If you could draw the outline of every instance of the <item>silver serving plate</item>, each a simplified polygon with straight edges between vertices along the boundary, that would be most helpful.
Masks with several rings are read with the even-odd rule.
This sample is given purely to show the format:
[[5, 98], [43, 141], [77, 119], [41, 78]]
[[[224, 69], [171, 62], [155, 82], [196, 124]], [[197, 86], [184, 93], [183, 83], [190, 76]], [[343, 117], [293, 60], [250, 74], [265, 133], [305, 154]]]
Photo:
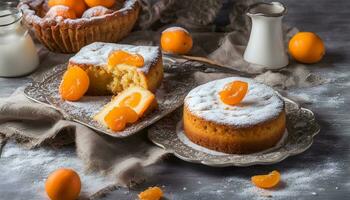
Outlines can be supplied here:
[[93, 116], [111, 99], [111, 96], [86, 96], [77, 102], [72, 102], [61, 100], [58, 89], [62, 76], [66, 69], [67, 64], [62, 64], [56, 66], [51, 70], [41, 76], [41, 80], [32, 83], [26, 88], [24, 92], [27, 97], [32, 100], [40, 103], [52, 106], [63, 114], [65, 118], [82, 124], [100, 132], [104, 133], [113, 137], [121, 138], [129, 136], [136, 133], [159, 120], [179, 107], [183, 104], [183, 100], [186, 95], [195, 85], [193, 81], [193, 74], [185, 72], [174, 65], [169, 66], [164, 70], [169, 69], [172, 73], [165, 73], [165, 76], [161, 86], [156, 92], [156, 96], [158, 104], [158, 108], [141, 119], [136, 123], [119, 132], [114, 132], [101, 125], [93, 120]]
[[149, 128], [148, 133], [148, 138], [154, 143], [160, 147], [172, 153], [177, 157], [185, 161], [193, 163], [199, 163], [205, 165], [216, 167], [237, 166], [247, 166], [263, 164], [271, 164], [279, 162], [290, 156], [302, 153], [312, 145], [314, 136], [320, 131], [320, 127], [315, 120], [313, 112], [300, 106], [294, 102], [284, 97], [287, 121], [286, 125], [288, 134], [282, 143], [271, 150], [258, 153], [242, 155], [234, 154], [215, 154], [195, 148], [187, 143], [185, 144], [179, 137], [177, 133], [177, 124], [182, 118], [182, 109], [178, 109], [171, 115], [167, 116], [154, 125]]

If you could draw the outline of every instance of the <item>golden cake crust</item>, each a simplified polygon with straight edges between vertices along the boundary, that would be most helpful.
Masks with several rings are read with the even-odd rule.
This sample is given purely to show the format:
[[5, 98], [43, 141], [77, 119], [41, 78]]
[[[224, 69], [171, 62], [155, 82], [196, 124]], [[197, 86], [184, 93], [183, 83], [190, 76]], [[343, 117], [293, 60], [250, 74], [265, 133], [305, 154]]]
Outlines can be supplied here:
[[[251, 79], [236, 77], [232, 77], [210, 82], [191, 90], [185, 99], [183, 113], [183, 125], [185, 134], [192, 142], [210, 149], [222, 152], [234, 154], [247, 154], [265, 150], [274, 146], [280, 141], [284, 134], [286, 126], [286, 116], [284, 108], [284, 102], [280, 96], [271, 88], [265, 85], [258, 83]], [[238, 105], [232, 106], [226, 104], [222, 102], [218, 94], [225, 85], [236, 80], [247, 82], [249, 88], [247, 93], [243, 100]]]
[[117, 42], [129, 34], [137, 20], [141, 7], [137, 0], [126, 0], [120, 9], [116, 10], [112, 13], [101, 16], [90, 18], [66, 19], [58, 21], [54, 19], [43, 18], [43, 14], [47, 6], [44, 0], [28, 0], [27, 1], [23, 1], [19, 4], [18, 8], [22, 10], [24, 15], [23, 19], [25, 23], [35, 34], [42, 44], [52, 51], [66, 53], [74, 53], [79, 51], [83, 47], [89, 44], [97, 41], [112, 42]]
[[246, 154], [261, 151], [273, 147], [282, 138], [285, 131], [285, 113], [283, 110], [277, 118], [260, 124], [249, 127], [240, 128], [217, 123], [204, 120], [192, 114], [185, 106], [184, 109], [183, 120], [184, 130], [186, 135], [192, 142], [210, 149], [222, 152], [234, 154]]

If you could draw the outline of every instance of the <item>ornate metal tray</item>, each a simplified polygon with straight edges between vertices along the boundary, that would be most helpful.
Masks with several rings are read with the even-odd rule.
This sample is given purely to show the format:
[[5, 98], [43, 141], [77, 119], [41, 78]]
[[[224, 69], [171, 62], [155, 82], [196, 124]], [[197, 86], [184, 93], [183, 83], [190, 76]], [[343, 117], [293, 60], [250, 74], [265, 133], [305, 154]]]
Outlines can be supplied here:
[[200, 149], [190, 143], [184, 141], [179, 131], [178, 123], [182, 118], [182, 110], [180, 109], [176, 110], [172, 115], [167, 116], [154, 125], [149, 128], [148, 132], [148, 136], [151, 141], [162, 148], [173, 153], [177, 157], [188, 162], [195, 163], [199, 163], [205, 165], [217, 167], [236, 166], [248, 166], [262, 164], [271, 164], [279, 162], [290, 156], [302, 153], [312, 145], [314, 136], [321, 130], [315, 119], [313, 112], [299, 106], [294, 102], [286, 98], [283, 98], [286, 104], [287, 124], [287, 131], [288, 133], [281, 143], [274, 148], [263, 152], [252, 154], [243, 155], [233, 154], [226, 154], [206, 149], [203, 147]]
[[78, 102], [72, 102], [61, 100], [58, 90], [61, 78], [66, 69], [67, 64], [56, 65], [52, 70], [41, 76], [41, 80], [32, 83], [26, 88], [24, 92], [27, 97], [37, 102], [52, 106], [61, 112], [66, 119], [80, 123], [100, 132], [107, 134], [111, 136], [120, 138], [129, 136], [137, 132], [154, 123], [166, 115], [172, 112], [182, 105], [185, 96], [195, 85], [191, 73], [184, 72], [173, 67], [174, 70], [170, 70], [171, 66], [167, 68], [172, 73], [166, 73], [162, 85], [156, 92], [156, 96], [158, 103], [158, 108], [154, 111], [143, 118], [136, 123], [128, 127], [123, 131], [117, 133], [107, 129], [92, 119], [95, 113], [99, 111], [106, 103], [110, 101], [111, 96], [88, 96], [84, 97]]

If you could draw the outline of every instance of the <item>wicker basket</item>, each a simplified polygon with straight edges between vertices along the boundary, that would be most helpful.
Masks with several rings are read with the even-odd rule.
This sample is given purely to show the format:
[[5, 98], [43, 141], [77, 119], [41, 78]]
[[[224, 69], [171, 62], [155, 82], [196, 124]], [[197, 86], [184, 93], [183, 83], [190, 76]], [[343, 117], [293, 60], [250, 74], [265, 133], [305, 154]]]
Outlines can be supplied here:
[[74, 53], [79, 51], [83, 47], [89, 44], [97, 41], [104, 42], [117, 42], [129, 34], [133, 27], [138, 17], [140, 6], [137, 0], [126, 0], [120, 8], [112, 13], [97, 17], [73, 19], [67, 19], [58, 21], [54, 19], [40, 17], [46, 7], [47, 9], [47, 2], [42, 0], [28, 0], [20, 3], [18, 7], [23, 11], [24, 18], [23, 19], [24, 23], [34, 32], [36, 37], [51, 51], [65, 53]]

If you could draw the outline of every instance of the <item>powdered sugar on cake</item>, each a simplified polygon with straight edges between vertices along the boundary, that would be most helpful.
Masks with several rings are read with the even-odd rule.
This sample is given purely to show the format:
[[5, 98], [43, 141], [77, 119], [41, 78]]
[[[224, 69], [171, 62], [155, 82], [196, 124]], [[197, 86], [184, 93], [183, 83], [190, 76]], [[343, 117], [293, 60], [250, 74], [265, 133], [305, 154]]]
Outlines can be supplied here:
[[[277, 118], [284, 108], [284, 102], [273, 89], [265, 85], [258, 83], [251, 79], [236, 77], [232, 77], [214, 81], [213, 81], [197, 87], [188, 94], [185, 99], [185, 107], [193, 114], [205, 120], [214, 122], [220, 124], [230, 125], [240, 127], [245, 127], [254, 125], [265, 122], [269, 120]], [[235, 106], [231, 106], [223, 103], [220, 99], [218, 93], [223, 89], [226, 84], [236, 80], [244, 81], [248, 83], [248, 91], [241, 103]]]
[[123, 50], [132, 53], [136, 53], [141, 55], [144, 59], [145, 63], [143, 67], [136, 69], [142, 72], [147, 73], [154, 62], [156, 62], [159, 58], [160, 52], [159, 47], [153, 46], [139, 46], [120, 44], [106, 43], [100, 42], [96, 42], [82, 48], [78, 53], [69, 60], [70, 63], [79, 64], [86, 64], [98, 66], [106, 66], [109, 54], [114, 51], [119, 50]]

